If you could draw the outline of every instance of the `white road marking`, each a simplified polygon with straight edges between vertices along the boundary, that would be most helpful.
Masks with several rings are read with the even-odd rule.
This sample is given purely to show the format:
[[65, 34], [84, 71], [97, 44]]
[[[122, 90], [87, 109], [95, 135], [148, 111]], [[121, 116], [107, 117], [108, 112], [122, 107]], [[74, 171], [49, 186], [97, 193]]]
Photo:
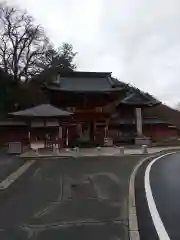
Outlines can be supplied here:
[[165, 228], [158, 211], [153, 197], [151, 188], [150, 183], [150, 171], [152, 166], [156, 161], [165, 157], [166, 156], [173, 154], [175, 152], [171, 152], [160, 156], [156, 158], [152, 161], [149, 164], [146, 169], [145, 174], [145, 179], [144, 177], [145, 185], [145, 191], [148, 205], [151, 216], [158, 235], [160, 240], [170, 240], [170, 238]]
[[49, 205], [45, 208], [41, 210], [34, 214], [34, 217], [37, 218], [41, 217], [50, 211], [53, 207], [54, 203], [53, 203]]
[[35, 160], [32, 160], [27, 162], [14, 172], [9, 175], [6, 179], [1, 182], [0, 183], [0, 190], [6, 189], [12, 184], [26, 171], [27, 171], [30, 166], [34, 163], [35, 163]]
[[41, 170], [40, 168], [37, 168], [34, 173], [33, 176], [34, 177], [36, 177]]

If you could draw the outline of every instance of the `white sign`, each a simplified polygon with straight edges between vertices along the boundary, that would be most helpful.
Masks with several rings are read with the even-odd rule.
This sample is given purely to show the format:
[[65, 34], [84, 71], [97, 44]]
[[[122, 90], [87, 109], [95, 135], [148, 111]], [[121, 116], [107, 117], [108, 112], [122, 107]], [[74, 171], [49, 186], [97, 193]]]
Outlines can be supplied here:
[[21, 142], [9, 142], [8, 145], [8, 153], [15, 154], [20, 154], [22, 151], [22, 147]]

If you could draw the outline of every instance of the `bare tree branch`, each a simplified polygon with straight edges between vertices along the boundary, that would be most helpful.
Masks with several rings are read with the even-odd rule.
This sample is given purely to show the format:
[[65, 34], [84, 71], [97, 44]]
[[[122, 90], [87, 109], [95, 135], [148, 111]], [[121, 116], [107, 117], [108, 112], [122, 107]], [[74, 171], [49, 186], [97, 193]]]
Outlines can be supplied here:
[[73, 52], [73, 48], [71, 44], [64, 43], [59, 49], [55, 50], [47, 37], [44, 32], [43, 28], [39, 25], [35, 25], [32, 17], [28, 15], [26, 11], [21, 11], [13, 7], [9, 7], [4, 4], [0, 4], [0, 67], [3, 68], [5, 72], [11, 74], [16, 82], [22, 81], [27, 82], [33, 77], [38, 74], [44, 71], [43, 78], [47, 72], [54, 72], [50, 69], [61, 70], [61, 69], [72, 70], [76, 67], [73, 63], [73, 60], [76, 54]]
[[[45, 58], [46, 51], [49, 49], [50, 43], [48, 39], [45, 35], [43, 29], [39, 26], [35, 26], [32, 17], [26, 13], [12, 7], [9, 7], [4, 4], [0, 4], [0, 29], [1, 33], [0, 38], [0, 66], [2, 66], [6, 72], [13, 75], [15, 81], [21, 81], [22, 77], [26, 79], [32, 76], [31, 71], [34, 74], [39, 73], [43, 69], [38, 69], [37, 65], [32, 66], [31, 61], [34, 63], [36, 58], [39, 59], [39, 54], [42, 58]], [[29, 65], [31, 67], [29, 70]]]

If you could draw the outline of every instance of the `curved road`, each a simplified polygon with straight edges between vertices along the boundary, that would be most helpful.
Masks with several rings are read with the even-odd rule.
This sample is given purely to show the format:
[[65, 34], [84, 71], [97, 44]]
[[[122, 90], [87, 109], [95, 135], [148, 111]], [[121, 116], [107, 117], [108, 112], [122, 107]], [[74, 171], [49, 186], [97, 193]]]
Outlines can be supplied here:
[[180, 240], [180, 153], [175, 153], [173, 154], [165, 155], [149, 161], [143, 164], [138, 171], [135, 182], [136, 201], [138, 224], [141, 239], [152, 240], [156, 239], [165, 240]]

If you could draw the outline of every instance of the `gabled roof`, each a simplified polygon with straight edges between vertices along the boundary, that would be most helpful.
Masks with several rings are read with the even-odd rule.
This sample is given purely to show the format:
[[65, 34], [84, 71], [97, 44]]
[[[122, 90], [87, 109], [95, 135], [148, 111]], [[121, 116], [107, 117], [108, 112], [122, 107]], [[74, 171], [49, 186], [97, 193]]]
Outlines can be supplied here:
[[56, 117], [71, 116], [73, 113], [57, 108], [49, 104], [42, 104], [34, 107], [19, 111], [11, 113], [10, 114], [10, 115], [22, 117]]
[[147, 93], [142, 92], [138, 90], [135, 90], [135, 91], [131, 93], [123, 99], [121, 101], [122, 104], [130, 105], [135, 106], [152, 106], [160, 104], [160, 102], [149, 94]]
[[79, 92], [104, 92], [120, 90], [124, 88], [124, 84], [123, 84], [117, 80], [112, 78], [110, 72], [85, 72], [76, 71], [72, 72], [64, 72], [60, 73], [59, 78], [56, 82], [57, 83], [46, 85], [46, 89], [47, 88], [51, 90], [55, 90]]

